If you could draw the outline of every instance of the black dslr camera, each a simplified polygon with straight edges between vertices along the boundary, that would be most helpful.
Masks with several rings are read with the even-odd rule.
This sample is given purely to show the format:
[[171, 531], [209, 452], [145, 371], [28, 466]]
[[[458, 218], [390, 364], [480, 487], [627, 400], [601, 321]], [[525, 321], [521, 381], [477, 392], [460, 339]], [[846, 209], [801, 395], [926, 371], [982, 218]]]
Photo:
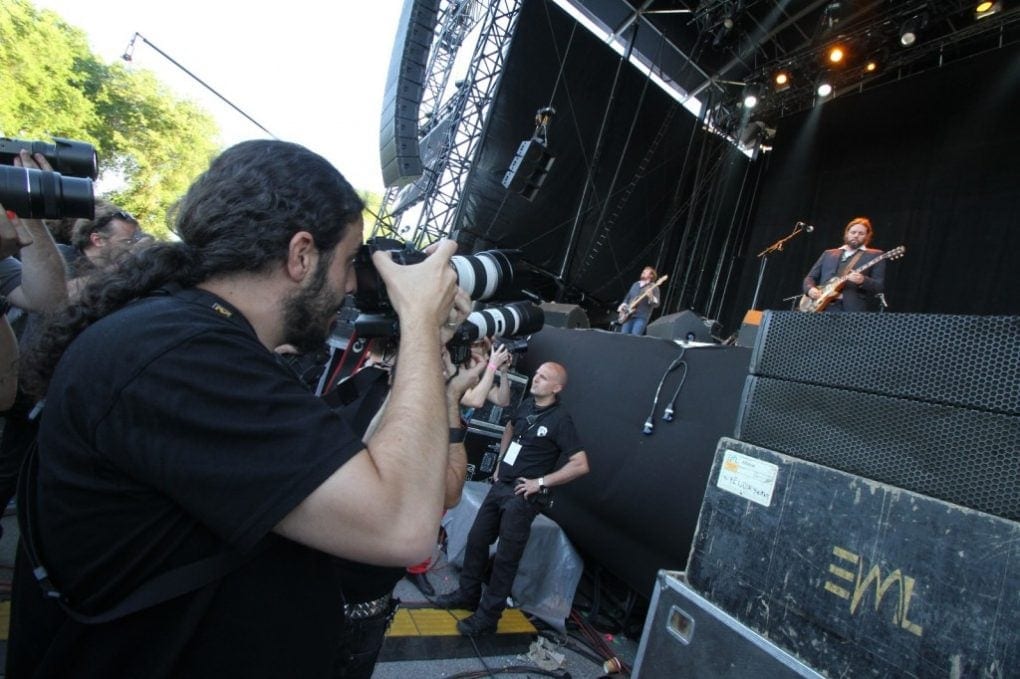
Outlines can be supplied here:
[[[94, 147], [86, 142], [56, 138], [53, 144], [0, 137], [0, 204], [24, 219], [94, 218], [95, 201], [92, 180], [98, 176], [98, 161]], [[54, 170], [48, 171], [12, 166], [14, 158], [18, 157], [21, 150], [42, 154]]]
[[[399, 335], [398, 319], [386, 293], [385, 286], [370, 257], [374, 251], [390, 251], [398, 264], [414, 264], [424, 260], [426, 255], [407, 244], [393, 239], [377, 237], [368, 240], [355, 257], [355, 271], [358, 289], [355, 295], [355, 305], [361, 313], [353, 324], [361, 337], [393, 337]], [[457, 274], [458, 285], [475, 301], [496, 301], [519, 300], [526, 295], [521, 291], [530, 273], [518, 262], [519, 252], [511, 250], [489, 250], [466, 256], [454, 255], [449, 262]], [[457, 330], [447, 346], [455, 363], [462, 363], [467, 357], [471, 343], [481, 337], [525, 335], [537, 332], [544, 325], [544, 315], [541, 308], [529, 302], [519, 302], [473, 312]]]

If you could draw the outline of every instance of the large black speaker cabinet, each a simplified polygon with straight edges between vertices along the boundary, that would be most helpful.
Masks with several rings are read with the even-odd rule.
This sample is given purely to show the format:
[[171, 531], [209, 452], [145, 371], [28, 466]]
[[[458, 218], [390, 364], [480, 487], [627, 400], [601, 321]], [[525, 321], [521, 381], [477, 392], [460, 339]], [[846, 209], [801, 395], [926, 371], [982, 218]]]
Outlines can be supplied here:
[[646, 331], [646, 335], [672, 340], [682, 340], [704, 342], [713, 342], [711, 331], [712, 320], [707, 324], [702, 318], [692, 311], [681, 312], [665, 315], [649, 324]]
[[419, 108], [422, 100], [427, 62], [437, 20], [439, 0], [405, 0], [393, 49], [383, 101], [380, 135], [380, 156], [384, 185], [388, 187], [407, 184], [422, 176], [422, 167], [418, 134]]
[[751, 372], [757, 375], [924, 400], [1020, 416], [1020, 317], [967, 316], [916, 314], [766, 312], [760, 330], [761, 337], [752, 356]]
[[[673, 343], [597, 330], [566, 330], [547, 326], [532, 337], [527, 353], [520, 356], [517, 371], [529, 375], [542, 363], [553, 360], [566, 366], [569, 380], [561, 398], [572, 418], [589, 459], [590, 474], [553, 490], [554, 506], [546, 513], [559, 524], [579, 550], [639, 592], [650, 596], [659, 568], [684, 569], [712, 460], [719, 437], [732, 433], [751, 350], [717, 345], [684, 348]], [[655, 413], [651, 413], [654, 394], [665, 371], [679, 358], [686, 362], [686, 375], [680, 366], [667, 375]], [[680, 386], [672, 421], [664, 421], [664, 410]], [[644, 424], [651, 416], [654, 433], [643, 434]]]
[[540, 305], [544, 313], [545, 321], [545, 326], [569, 329], [581, 328], [586, 329], [590, 327], [589, 319], [584, 309], [578, 305], [547, 302]]
[[809, 314], [781, 312], [766, 314], [752, 360], [752, 376], [748, 378], [735, 434], [739, 439], [806, 460], [995, 515], [1020, 521], [1020, 318], [912, 315], [908, 314]]

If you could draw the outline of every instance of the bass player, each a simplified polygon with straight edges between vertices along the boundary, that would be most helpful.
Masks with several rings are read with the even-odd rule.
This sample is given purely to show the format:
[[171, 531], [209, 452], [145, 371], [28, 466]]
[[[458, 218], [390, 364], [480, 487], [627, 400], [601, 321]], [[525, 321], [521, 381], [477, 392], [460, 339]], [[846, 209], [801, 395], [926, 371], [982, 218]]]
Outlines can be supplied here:
[[659, 306], [660, 302], [656, 270], [651, 267], [645, 267], [642, 272], [638, 281], [632, 284], [624, 300], [617, 309], [619, 316], [620, 332], [624, 334], [643, 335], [650, 319], [653, 309]]
[[[824, 251], [803, 281], [803, 292], [814, 301], [821, 295], [820, 287], [834, 277], [840, 277], [882, 255], [882, 251], [866, 247], [873, 237], [873, 228], [868, 217], [854, 217], [845, 227], [843, 235], [844, 243], [841, 247]], [[884, 290], [885, 261], [879, 261], [865, 273], [850, 273], [839, 295], [825, 306], [824, 311], [842, 311], [853, 312], [874, 310], [873, 299]]]

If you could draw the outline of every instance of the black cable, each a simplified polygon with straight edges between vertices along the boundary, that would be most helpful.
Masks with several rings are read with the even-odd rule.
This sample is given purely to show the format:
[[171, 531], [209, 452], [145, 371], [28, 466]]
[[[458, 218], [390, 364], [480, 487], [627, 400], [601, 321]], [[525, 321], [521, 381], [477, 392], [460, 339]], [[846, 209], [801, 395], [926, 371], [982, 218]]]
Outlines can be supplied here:
[[671, 400], [665, 409], [663, 415], [663, 420], [668, 421], [672, 421], [673, 419], [674, 411], [677, 399], [686, 379], [688, 371], [688, 366], [684, 360], [679, 364], [683, 369], [683, 371], [678, 385]]
[[[684, 381], [686, 377], [686, 364], [683, 360], [686, 348], [681, 346], [680, 355], [667, 367], [662, 376], [657, 387], [653, 400], [651, 410], [644, 424], [643, 433], [649, 435], [653, 433], [654, 429], [654, 418], [661, 390], [669, 374], [680, 365], [684, 364]], [[673, 412], [669, 410], [671, 418]]]

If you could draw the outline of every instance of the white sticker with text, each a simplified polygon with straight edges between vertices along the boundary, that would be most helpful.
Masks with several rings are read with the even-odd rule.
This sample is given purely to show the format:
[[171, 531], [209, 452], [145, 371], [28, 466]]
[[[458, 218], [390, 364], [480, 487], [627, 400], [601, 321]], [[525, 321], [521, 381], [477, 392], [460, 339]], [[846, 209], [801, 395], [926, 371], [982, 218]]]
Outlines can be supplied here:
[[728, 449], [724, 455], [717, 482], [719, 488], [766, 507], [770, 507], [779, 467], [772, 463], [756, 459]]

